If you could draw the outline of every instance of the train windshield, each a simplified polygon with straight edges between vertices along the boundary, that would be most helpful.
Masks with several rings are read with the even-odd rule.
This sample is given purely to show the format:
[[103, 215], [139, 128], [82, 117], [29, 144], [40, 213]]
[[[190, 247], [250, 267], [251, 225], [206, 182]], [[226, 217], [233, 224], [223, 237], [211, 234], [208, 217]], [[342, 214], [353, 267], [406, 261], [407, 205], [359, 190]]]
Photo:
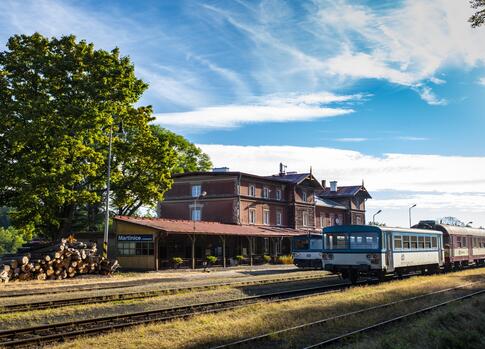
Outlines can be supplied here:
[[293, 251], [300, 251], [317, 250], [321, 250], [322, 248], [322, 237], [313, 236], [309, 238], [307, 237], [302, 237], [294, 238], [293, 243]]
[[328, 250], [351, 249], [360, 250], [375, 250], [379, 249], [379, 234], [372, 232], [364, 232], [362, 233], [354, 233], [350, 234], [346, 233], [328, 233], [324, 234], [325, 242], [325, 249]]

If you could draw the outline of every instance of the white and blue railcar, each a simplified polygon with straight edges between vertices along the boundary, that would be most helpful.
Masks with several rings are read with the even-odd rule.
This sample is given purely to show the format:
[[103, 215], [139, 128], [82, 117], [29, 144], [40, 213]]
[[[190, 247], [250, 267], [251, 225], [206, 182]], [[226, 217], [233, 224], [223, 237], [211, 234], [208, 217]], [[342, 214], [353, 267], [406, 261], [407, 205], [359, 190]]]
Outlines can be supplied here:
[[438, 272], [443, 264], [444, 256], [442, 232], [433, 230], [394, 228], [360, 225], [344, 225], [325, 228], [323, 232], [323, 244], [322, 257], [324, 269], [336, 273], [340, 273], [343, 277], [355, 282], [360, 275], [382, 277], [392, 273], [400, 275], [411, 271]]
[[292, 239], [292, 253], [294, 264], [300, 268], [305, 268], [322, 269], [322, 234], [309, 234], [307, 235], [297, 236]]

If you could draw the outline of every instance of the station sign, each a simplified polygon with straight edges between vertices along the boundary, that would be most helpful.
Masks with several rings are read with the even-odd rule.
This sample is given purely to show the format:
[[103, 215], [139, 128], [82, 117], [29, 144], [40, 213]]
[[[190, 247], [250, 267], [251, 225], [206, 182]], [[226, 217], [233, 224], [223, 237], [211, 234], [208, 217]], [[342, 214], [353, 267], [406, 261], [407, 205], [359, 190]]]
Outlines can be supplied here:
[[117, 238], [118, 241], [153, 241], [153, 235], [147, 234], [143, 234], [141, 235], [118, 235]]

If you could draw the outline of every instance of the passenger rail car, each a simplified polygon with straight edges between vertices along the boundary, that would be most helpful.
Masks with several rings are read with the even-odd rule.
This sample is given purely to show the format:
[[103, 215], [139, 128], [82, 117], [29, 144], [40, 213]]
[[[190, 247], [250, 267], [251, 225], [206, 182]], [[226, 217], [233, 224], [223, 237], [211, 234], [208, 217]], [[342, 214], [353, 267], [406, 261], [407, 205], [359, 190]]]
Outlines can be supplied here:
[[415, 227], [436, 230], [443, 232], [443, 240], [445, 255], [445, 269], [458, 269], [470, 265], [485, 265], [485, 229], [481, 229], [441, 224], [434, 224], [427, 221], [422, 221]]
[[292, 240], [292, 253], [294, 264], [300, 268], [307, 268], [322, 269], [322, 234], [310, 234], [294, 237]]
[[427, 229], [409, 229], [359, 225], [344, 225], [325, 228], [323, 232], [323, 245], [322, 256], [324, 269], [336, 273], [341, 273], [344, 278], [350, 278], [352, 282], [356, 281], [359, 275], [369, 275], [381, 278], [389, 273], [402, 274], [416, 270], [430, 272], [438, 272], [444, 263], [443, 236], [442, 231]]

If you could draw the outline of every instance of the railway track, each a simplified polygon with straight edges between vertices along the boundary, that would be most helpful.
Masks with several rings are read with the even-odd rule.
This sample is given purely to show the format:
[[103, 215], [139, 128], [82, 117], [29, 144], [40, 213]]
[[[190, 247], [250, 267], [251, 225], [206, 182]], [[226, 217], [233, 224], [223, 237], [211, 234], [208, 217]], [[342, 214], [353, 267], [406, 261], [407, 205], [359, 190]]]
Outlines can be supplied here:
[[185, 292], [215, 289], [222, 287], [232, 287], [249, 286], [268, 285], [302, 281], [319, 281], [328, 280], [329, 276], [316, 276], [305, 276], [286, 278], [255, 280], [232, 282], [215, 283], [177, 288], [165, 288], [156, 290], [125, 293], [121, 293], [106, 295], [84, 297], [27, 303], [9, 304], [0, 306], [0, 314], [4, 314], [24, 311], [39, 310], [55, 307], [60, 307], [85, 304], [102, 303], [118, 301], [141, 299], [155, 297], [162, 295], [172, 294]]
[[[262, 347], [274, 347], [276, 342], [281, 341], [281, 336], [288, 335], [295, 332], [307, 330], [318, 327], [330, 322], [347, 318], [357, 315], [380, 310], [404, 303], [460, 289], [484, 281], [477, 281], [420, 295], [407, 298], [342, 314], [315, 321], [260, 335], [217, 346], [212, 348], [213, 349], [243, 348]], [[449, 304], [476, 296], [485, 293], [485, 289], [473, 292], [430, 306], [382, 321], [372, 325], [363, 327], [313, 344], [304, 348], [305, 349], [321, 348], [337, 344], [353, 336], [381, 328], [387, 325], [425, 313], [440, 308]]]
[[146, 311], [91, 319], [66, 322], [0, 331], [0, 347], [13, 347], [40, 346], [48, 343], [72, 338], [88, 334], [99, 333], [152, 322], [162, 322], [197, 315], [235, 309], [244, 306], [264, 301], [276, 302], [290, 299], [294, 299], [342, 290], [350, 286], [347, 282], [329, 285], [304, 288], [292, 290], [275, 292], [229, 300], [217, 302], [203, 303], [164, 309]]

